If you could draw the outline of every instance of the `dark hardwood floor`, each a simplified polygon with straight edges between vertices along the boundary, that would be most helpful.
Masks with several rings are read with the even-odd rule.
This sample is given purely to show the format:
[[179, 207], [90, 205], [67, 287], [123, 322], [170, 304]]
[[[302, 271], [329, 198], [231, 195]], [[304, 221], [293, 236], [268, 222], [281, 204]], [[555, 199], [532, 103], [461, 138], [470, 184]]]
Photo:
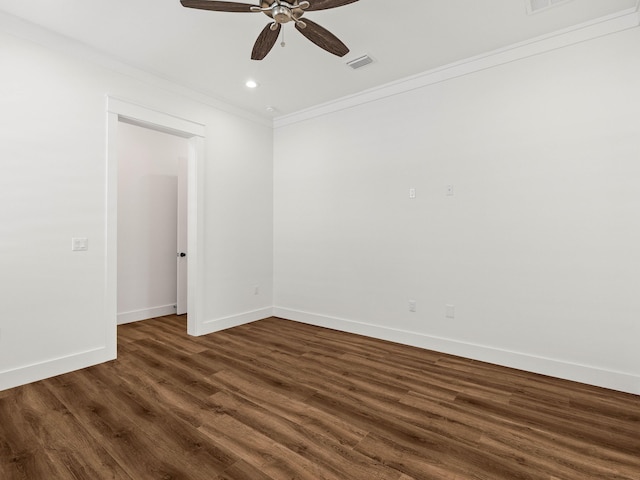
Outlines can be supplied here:
[[640, 480], [640, 397], [541, 376], [400, 345], [272, 318], [198, 338], [186, 336], [185, 318], [166, 317], [119, 327], [119, 360], [0, 393], [0, 479], [56, 480], [61, 479], [317, 480], [324, 479], [353, 480], [569, 479]]

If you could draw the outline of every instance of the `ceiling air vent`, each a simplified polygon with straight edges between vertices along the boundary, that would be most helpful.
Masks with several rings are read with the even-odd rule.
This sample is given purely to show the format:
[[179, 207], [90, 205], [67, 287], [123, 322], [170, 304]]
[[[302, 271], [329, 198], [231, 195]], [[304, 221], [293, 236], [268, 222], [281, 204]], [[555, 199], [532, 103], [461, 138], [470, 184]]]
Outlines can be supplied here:
[[370, 64], [373, 63], [373, 59], [367, 55], [365, 55], [350, 61], [346, 63], [348, 66], [355, 70]]
[[540, 12], [561, 4], [567, 3], [572, 0], [525, 0], [526, 5], [528, 14], [531, 14]]

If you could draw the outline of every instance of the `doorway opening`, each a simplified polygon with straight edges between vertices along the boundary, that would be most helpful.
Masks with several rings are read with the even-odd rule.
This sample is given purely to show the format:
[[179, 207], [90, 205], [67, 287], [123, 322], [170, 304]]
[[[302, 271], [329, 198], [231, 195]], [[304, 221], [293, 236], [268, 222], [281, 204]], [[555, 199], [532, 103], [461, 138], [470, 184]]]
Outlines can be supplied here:
[[181, 156], [186, 173], [183, 186], [187, 191], [185, 198], [187, 215], [186, 224], [186, 252], [183, 246], [176, 249], [177, 255], [183, 253], [187, 270], [186, 307], [188, 311], [187, 332], [191, 335], [198, 335], [202, 330], [202, 294], [204, 274], [202, 264], [198, 259], [203, 243], [203, 170], [205, 126], [195, 122], [112, 97], [107, 97], [108, 130], [107, 135], [107, 207], [106, 244], [107, 248], [105, 294], [106, 334], [106, 345], [115, 359], [117, 351], [118, 299], [118, 159], [119, 129], [125, 124], [141, 127], [185, 139], [187, 147], [186, 155]]
[[118, 125], [118, 274], [117, 282], [118, 294], [118, 325], [174, 314], [182, 315], [187, 313], [187, 238], [187, 170], [188, 140], [182, 137], [141, 126], [120, 119]]

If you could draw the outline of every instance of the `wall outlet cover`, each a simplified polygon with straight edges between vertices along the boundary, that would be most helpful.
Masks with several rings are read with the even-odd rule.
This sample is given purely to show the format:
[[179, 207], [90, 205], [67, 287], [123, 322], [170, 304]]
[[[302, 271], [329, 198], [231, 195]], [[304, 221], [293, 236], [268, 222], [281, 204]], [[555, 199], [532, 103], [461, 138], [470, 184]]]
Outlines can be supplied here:
[[88, 249], [88, 239], [85, 237], [75, 237], [73, 238], [72, 239], [72, 251], [87, 251]]
[[446, 318], [450, 318], [451, 319], [455, 318], [455, 306], [453, 305], [449, 305], [448, 303], [445, 308], [445, 312]]

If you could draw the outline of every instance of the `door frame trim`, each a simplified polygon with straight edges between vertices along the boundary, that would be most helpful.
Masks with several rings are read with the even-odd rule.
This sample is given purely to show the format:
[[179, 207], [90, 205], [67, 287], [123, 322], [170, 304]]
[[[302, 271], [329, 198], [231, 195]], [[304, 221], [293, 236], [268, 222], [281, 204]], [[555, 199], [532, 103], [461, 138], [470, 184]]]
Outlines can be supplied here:
[[164, 112], [159, 111], [122, 99], [106, 95], [107, 125], [107, 141], [106, 166], [107, 170], [106, 201], [106, 232], [105, 237], [106, 249], [105, 310], [106, 340], [105, 344], [108, 352], [115, 358], [117, 354], [117, 257], [118, 155], [117, 151], [118, 139], [118, 122], [125, 122], [179, 136], [188, 139], [187, 205], [188, 213], [187, 233], [188, 237], [188, 311], [187, 330], [190, 335], [199, 335], [203, 330], [201, 326], [204, 319], [203, 310], [204, 263], [199, 260], [204, 244], [204, 144], [206, 129], [205, 125]]

